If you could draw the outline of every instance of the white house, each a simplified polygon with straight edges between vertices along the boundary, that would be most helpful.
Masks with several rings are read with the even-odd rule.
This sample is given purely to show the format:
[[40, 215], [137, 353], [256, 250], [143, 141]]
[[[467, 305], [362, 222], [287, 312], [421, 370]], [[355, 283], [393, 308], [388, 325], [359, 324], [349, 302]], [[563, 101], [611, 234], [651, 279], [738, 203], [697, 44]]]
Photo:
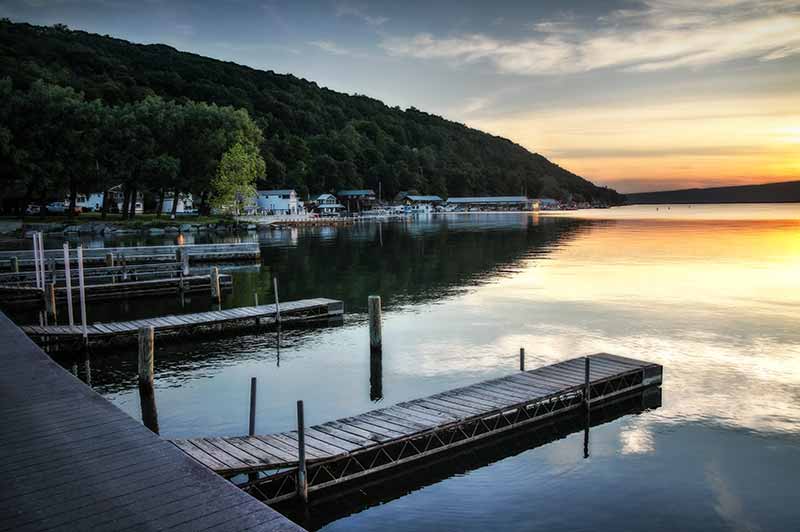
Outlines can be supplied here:
[[[176, 213], [194, 212], [193, 197], [191, 193], [180, 193], [178, 199]], [[161, 213], [171, 213], [172, 211], [174, 193], [166, 193], [165, 195]]]
[[[79, 193], [76, 197], [76, 205], [86, 211], [100, 212], [103, 206], [104, 192], [93, 192], [88, 194]], [[108, 192], [110, 201], [111, 211], [113, 212], [121, 210], [124, 200], [124, 193], [122, 185], [117, 185], [109, 188]], [[143, 196], [142, 192], [137, 192], [135, 211], [137, 214], [144, 212], [143, 201]], [[65, 204], [69, 204], [68, 198]]]
[[316, 211], [322, 216], [334, 216], [338, 214], [340, 210], [344, 209], [343, 205], [339, 204], [337, 199], [333, 194], [329, 194], [321, 194], [313, 198], [312, 201], [315, 205]]
[[264, 211], [267, 214], [274, 214], [291, 215], [302, 214], [304, 210], [298, 199], [296, 192], [292, 189], [287, 189], [283, 190], [261, 190], [257, 191], [257, 206], [260, 211]]

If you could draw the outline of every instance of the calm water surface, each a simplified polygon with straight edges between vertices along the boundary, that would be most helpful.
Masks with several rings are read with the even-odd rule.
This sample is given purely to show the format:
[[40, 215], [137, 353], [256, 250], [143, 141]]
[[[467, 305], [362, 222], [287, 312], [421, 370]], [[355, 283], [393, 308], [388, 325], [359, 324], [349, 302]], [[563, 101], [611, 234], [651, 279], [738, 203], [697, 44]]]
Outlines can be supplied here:
[[[293, 429], [295, 400], [304, 399], [308, 423], [317, 423], [515, 372], [519, 347], [525, 347], [530, 368], [602, 350], [664, 364], [665, 378], [660, 407], [617, 417], [591, 429], [588, 458], [584, 458], [584, 435], [569, 426], [521, 435], [489, 451], [467, 452], [446, 463], [391, 480], [305, 512], [290, 507], [283, 509], [306, 526], [326, 530], [550, 530], [795, 530], [800, 522], [800, 499], [796, 481], [800, 456], [800, 207], [793, 205], [631, 207], [535, 217], [515, 214], [438, 217], [409, 223], [251, 233], [262, 245], [263, 267], [234, 271], [234, 292], [224, 300], [227, 307], [251, 304], [255, 290], [262, 302], [272, 300], [271, 276], [278, 275], [282, 299], [323, 296], [345, 300], [347, 315], [342, 326], [311, 330], [263, 331], [237, 336], [209, 337], [156, 347], [156, 388], [162, 436], [173, 437], [245, 434], [250, 376], [259, 377], [258, 432]], [[98, 391], [136, 419], [140, 416], [133, 349], [95, 349], [91, 356], [91, 382]], [[193, 295], [183, 308], [173, 297], [91, 305], [90, 317], [98, 320], [210, 309], [208, 296]], [[384, 302], [384, 350], [381, 374], [370, 374], [366, 306], [368, 294], [381, 294]], [[77, 373], [86, 378], [82, 362]]]

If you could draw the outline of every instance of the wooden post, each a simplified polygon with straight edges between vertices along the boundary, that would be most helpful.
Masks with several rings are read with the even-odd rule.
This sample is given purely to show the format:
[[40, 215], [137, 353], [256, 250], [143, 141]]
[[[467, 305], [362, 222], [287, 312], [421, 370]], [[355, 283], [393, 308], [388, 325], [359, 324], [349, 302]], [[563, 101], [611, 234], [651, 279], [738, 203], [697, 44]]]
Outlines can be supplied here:
[[63, 246], [65, 270], [65, 278], [67, 295], [68, 317], [69, 325], [74, 326], [73, 306], [71, 273], [70, 268], [70, 259], [69, 244], [64, 242]]
[[382, 351], [381, 310], [381, 300], [380, 296], [374, 295], [369, 295], [368, 300], [369, 328], [370, 342], [370, 350], [379, 352]]
[[180, 254], [181, 270], [184, 276], [189, 276], [189, 255], [187, 249], [179, 249]]
[[590, 361], [589, 356], [585, 357], [585, 372], [584, 395], [584, 403], [588, 409], [590, 402]]
[[56, 297], [55, 282], [53, 282], [48, 284], [45, 293], [45, 307], [48, 314], [54, 318], [56, 317]]
[[43, 242], [43, 233], [39, 232], [38, 242], [39, 250], [40, 265], [41, 283], [41, 288], [44, 289], [45, 287], [45, 256]]
[[113, 253], [109, 252], [105, 254], [105, 263], [107, 267], [113, 267], [114, 265], [114, 257]]
[[276, 322], [280, 324], [281, 320], [279, 300], [278, 287], [278, 282], [277, 277], [273, 277], [273, 284], [275, 300], [276, 314]]
[[305, 504], [308, 502], [308, 490], [306, 474], [305, 438], [304, 431], [304, 422], [303, 401], [298, 399], [297, 404], [298, 450], [297, 494]]
[[41, 281], [39, 261], [38, 233], [38, 232], [33, 232], [33, 255], [34, 259], [35, 273], [36, 287], [40, 289], [44, 289], [43, 288]]
[[221, 293], [219, 281], [219, 271], [218, 267], [213, 267], [210, 274], [211, 296], [217, 300], [217, 303], [221, 303]]
[[249, 430], [248, 434], [251, 436], [255, 436], [255, 426], [256, 408], [257, 386], [257, 377], [251, 377], [250, 390], [250, 400], [249, 423]]
[[140, 400], [143, 424], [154, 433], [159, 434], [159, 429], [157, 411], [154, 392], [154, 326], [149, 326], [140, 328], [138, 334], [138, 381], [140, 396]]
[[15, 273], [19, 273], [19, 261], [18, 257], [15, 256], [10, 258], [10, 264], [11, 272]]
[[525, 371], [525, 350], [524, 348], [520, 348], [520, 354], [519, 352], [520, 360], [520, 371]]
[[81, 310], [81, 315], [83, 331], [84, 345], [88, 344], [87, 318], [86, 315], [85, 287], [84, 278], [83, 255], [83, 250], [82, 245], [79, 245], [77, 249], [77, 253], [79, 273], [79, 294]]
[[257, 291], [255, 292], [254, 293], [254, 306], [258, 307], [259, 305], [258, 295]]
[[373, 401], [377, 401], [383, 398], [382, 381], [382, 352], [379, 350], [371, 350], [370, 357], [370, 399]]
[[50, 257], [47, 262], [48, 262], [48, 270], [53, 283], [56, 281], [56, 265], [55, 258], [51, 257]]
[[154, 326], [147, 326], [139, 329], [138, 334], [138, 373], [139, 383], [153, 384], [154, 362]]

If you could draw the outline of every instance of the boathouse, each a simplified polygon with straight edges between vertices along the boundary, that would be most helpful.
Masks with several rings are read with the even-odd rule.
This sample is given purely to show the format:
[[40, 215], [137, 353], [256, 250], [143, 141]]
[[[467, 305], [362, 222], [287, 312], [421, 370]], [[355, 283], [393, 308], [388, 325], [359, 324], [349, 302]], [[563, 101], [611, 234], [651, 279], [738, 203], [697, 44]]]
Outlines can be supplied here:
[[454, 210], [458, 210], [493, 211], [497, 210], [508, 211], [529, 211], [533, 209], [535, 201], [525, 196], [491, 196], [489, 197], [451, 197], [446, 201], [447, 206]]

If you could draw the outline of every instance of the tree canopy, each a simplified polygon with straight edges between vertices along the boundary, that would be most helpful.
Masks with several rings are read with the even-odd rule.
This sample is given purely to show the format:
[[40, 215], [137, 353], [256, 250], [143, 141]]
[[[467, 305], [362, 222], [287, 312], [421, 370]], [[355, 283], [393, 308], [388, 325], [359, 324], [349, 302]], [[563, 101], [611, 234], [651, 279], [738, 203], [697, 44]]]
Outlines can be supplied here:
[[[141, 45], [114, 38], [69, 29], [64, 26], [45, 27], [0, 21], [0, 77], [12, 80], [1, 91], [51, 91], [50, 99], [78, 99], [74, 123], [90, 118], [81, 114], [82, 106], [107, 106], [125, 126], [119, 131], [100, 136], [99, 143], [128, 143], [129, 137], [139, 162], [168, 153], [180, 162], [178, 173], [171, 179], [173, 188], [206, 193], [222, 154], [243, 136], [257, 147], [267, 169], [257, 185], [272, 188], [295, 188], [302, 194], [329, 192], [345, 188], [381, 188], [385, 199], [405, 189], [446, 196], [520, 194], [553, 196], [562, 199], [619, 201], [618, 193], [595, 185], [512, 142], [418, 110], [389, 107], [370, 97], [338, 93], [294, 76], [263, 71], [178, 51], [166, 45]], [[72, 161], [65, 170], [63, 160], [44, 163], [35, 153], [16, 154], [16, 178], [28, 179], [33, 175], [63, 176], [66, 172], [84, 175], [90, 170], [92, 158], [81, 155], [85, 168]], [[146, 142], [132, 120], [123, 114], [135, 109], [145, 114], [152, 139]], [[101, 171], [111, 173], [113, 168], [142, 173], [143, 165], [108, 164]], [[9, 128], [0, 125], [0, 157], [8, 145]], [[180, 108], [181, 120], [170, 121], [169, 117]], [[91, 124], [83, 123], [77, 131], [89, 131]], [[57, 133], [42, 131], [41, 136]]]

